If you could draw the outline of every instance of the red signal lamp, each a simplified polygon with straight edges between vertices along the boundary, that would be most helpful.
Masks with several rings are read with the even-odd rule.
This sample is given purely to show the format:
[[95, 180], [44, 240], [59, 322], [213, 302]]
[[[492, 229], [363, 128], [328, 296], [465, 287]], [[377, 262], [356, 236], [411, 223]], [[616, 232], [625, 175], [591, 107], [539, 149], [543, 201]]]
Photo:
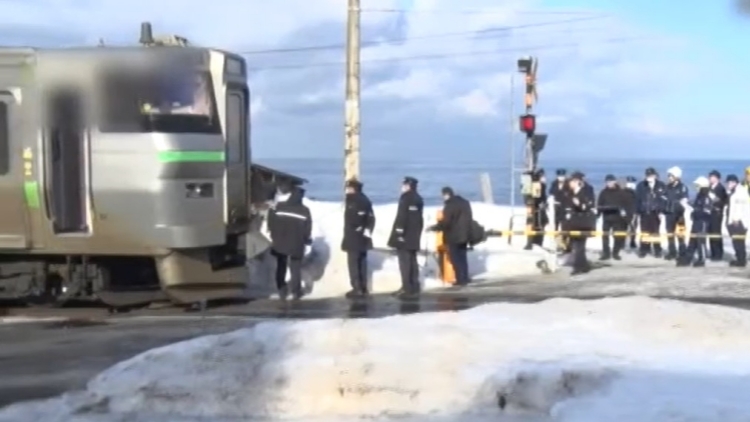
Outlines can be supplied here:
[[536, 129], [536, 116], [532, 114], [526, 114], [520, 116], [519, 122], [519, 126], [520, 130], [530, 136], [533, 135]]

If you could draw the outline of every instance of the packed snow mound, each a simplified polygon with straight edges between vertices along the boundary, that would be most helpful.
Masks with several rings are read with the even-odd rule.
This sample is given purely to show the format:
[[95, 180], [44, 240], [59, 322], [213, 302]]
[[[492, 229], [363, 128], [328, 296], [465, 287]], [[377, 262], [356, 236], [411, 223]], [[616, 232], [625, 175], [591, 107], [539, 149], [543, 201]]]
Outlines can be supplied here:
[[318, 420], [332, 421], [365, 418], [376, 420], [413, 420], [476, 421], [500, 420], [585, 422], [618, 421], [658, 422], [669, 421], [746, 421], [750, 410], [750, 311], [643, 298], [622, 298], [591, 301], [556, 299], [537, 304], [492, 304], [461, 312], [389, 317], [376, 320], [328, 320], [297, 322], [269, 322], [227, 334], [203, 337], [149, 351], [112, 367], [91, 381], [86, 391], [46, 402], [16, 405], [0, 413], [0, 421], [52, 420], [81, 421], [161, 421]]
[[[313, 243], [311, 251], [303, 262], [303, 278], [311, 297], [341, 296], [350, 289], [346, 255], [341, 250], [343, 231], [343, 205], [339, 203], [305, 200], [306, 205], [310, 208], [313, 218]], [[490, 238], [469, 252], [470, 274], [476, 278], [492, 278], [536, 274], [541, 273], [538, 263], [545, 260], [552, 269], [556, 267], [557, 262], [554, 256], [544, 249], [523, 250], [527, 239], [523, 236], [514, 236], [510, 243], [507, 237]], [[387, 245], [397, 209], [397, 203], [374, 206], [376, 225], [372, 235], [375, 249], [368, 254], [368, 267], [371, 291], [377, 293], [395, 291], [401, 287], [397, 258]], [[488, 229], [508, 230], [513, 223], [516, 230], [524, 230], [524, 209], [481, 203], [472, 203], [474, 219]], [[437, 236], [433, 233], [423, 233], [421, 251], [418, 259], [422, 284], [425, 289], [445, 287], [439, 279], [438, 263], [434, 253], [437, 248]], [[252, 281], [259, 292], [271, 291], [274, 285], [275, 263], [267, 256], [251, 261]], [[437, 214], [443, 207], [425, 207], [424, 214], [425, 228], [437, 222]], [[550, 237], [548, 246], [553, 246], [554, 242]]]

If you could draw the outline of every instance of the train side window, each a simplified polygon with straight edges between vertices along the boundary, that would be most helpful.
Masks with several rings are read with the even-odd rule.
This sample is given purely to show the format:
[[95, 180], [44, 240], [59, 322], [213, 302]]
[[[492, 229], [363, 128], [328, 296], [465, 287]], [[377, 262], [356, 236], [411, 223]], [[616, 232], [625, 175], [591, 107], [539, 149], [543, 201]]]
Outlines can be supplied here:
[[10, 139], [9, 122], [8, 105], [5, 101], [0, 101], [0, 175], [4, 175], [8, 174], [10, 165]]
[[227, 160], [231, 163], [237, 163], [242, 161], [244, 140], [245, 110], [245, 102], [243, 94], [231, 92], [227, 98], [226, 136], [227, 138]]

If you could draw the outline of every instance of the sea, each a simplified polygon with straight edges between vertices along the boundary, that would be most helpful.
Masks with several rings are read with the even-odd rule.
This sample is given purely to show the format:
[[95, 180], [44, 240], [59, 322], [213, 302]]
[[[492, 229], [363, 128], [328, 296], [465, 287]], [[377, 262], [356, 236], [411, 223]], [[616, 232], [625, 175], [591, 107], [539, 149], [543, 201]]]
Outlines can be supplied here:
[[[521, 205], [520, 178], [521, 170], [511, 171], [510, 163], [496, 160], [481, 159], [458, 161], [447, 158], [443, 160], [424, 159], [402, 160], [388, 160], [364, 159], [361, 164], [361, 177], [365, 192], [375, 204], [396, 202], [399, 196], [401, 183], [405, 175], [419, 179], [419, 190], [428, 205], [441, 204], [440, 191], [443, 186], [450, 186], [459, 194], [472, 201], [483, 201], [481, 175], [486, 172], [490, 179], [494, 203], [504, 205]], [[710, 171], [718, 170], [724, 179], [730, 173], [742, 178], [745, 168], [750, 166], [750, 160], [540, 160], [540, 167], [545, 170], [548, 180], [554, 179], [556, 169], [563, 168], [570, 172], [578, 170], [585, 174], [587, 180], [598, 190], [604, 186], [604, 177], [610, 174], [622, 179], [630, 175], [642, 180], [646, 168], [653, 166], [664, 180], [668, 169], [676, 165], [683, 170], [683, 179], [690, 189], [697, 176], [707, 176]], [[343, 200], [344, 165], [343, 158], [296, 158], [292, 159], [259, 157], [255, 160], [260, 164], [307, 179], [306, 188], [308, 198], [324, 201], [339, 201]]]

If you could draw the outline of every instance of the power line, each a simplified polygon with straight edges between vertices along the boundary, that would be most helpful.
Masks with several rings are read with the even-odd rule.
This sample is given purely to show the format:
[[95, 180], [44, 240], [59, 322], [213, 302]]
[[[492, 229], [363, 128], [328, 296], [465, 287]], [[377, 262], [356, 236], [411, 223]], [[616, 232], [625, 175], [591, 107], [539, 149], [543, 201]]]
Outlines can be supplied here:
[[393, 13], [416, 14], [441, 14], [464, 15], [473, 15], [477, 14], [486, 15], [512, 14], [519, 15], [570, 15], [594, 15], [599, 14], [594, 12], [572, 11], [555, 11], [527, 10], [523, 11], [505, 10], [491, 10], [471, 9], [461, 10], [439, 9], [409, 9], [387, 8], [363, 8], [360, 12], [373, 13]]
[[[526, 29], [543, 27], [585, 21], [591, 21], [603, 19], [608, 16], [600, 15], [598, 16], [590, 16], [528, 24], [504, 27], [492, 28], [481, 30], [442, 33], [411, 37], [396, 38], [385, 40], [374, 40], [362, 42], [360, 46], [365, 47], [377, 46], [388, 43], [405, 42], [411, 41], [454, 37], [459, 36], [490, 34], [496, 34], [500, 32], [502, 36], [507, 36], [506, 32], [522, 29]], [[239, 52], [239, 54], [246, 55], [252, 55], [286, 53], [338, 49], [346, 48], [346, 44], [329, 44], [325, 45], [271, 49], [244, 51]]]
[[[501, 53], [540, 51], [569, 48], [585, 46], [590, 43], [571, 43], [565, 44], [542, 45], [480, 51], [476, 51], [461, 53], [451, 53], [420, 55], [409, 56], [380, 59], [364, 60], [361, 64], [374, 63], [389, 63], [422, 60], [437, 60], [460, 57], [467, 57], [497, 55]], [[345, 62], [336, 61], [338, 62], [327, 62], [303, 64], [256, 67], [251, 67], [247, 70], [254, 71], [294, 69], [300, 69], [322, 67], [344, 66]], [[616, 44], [639, 40], [643, 40], [650, 39], [650, 37], [626, 37], [624, 38], [615, 38], [597, 41], [590, 44]]]

